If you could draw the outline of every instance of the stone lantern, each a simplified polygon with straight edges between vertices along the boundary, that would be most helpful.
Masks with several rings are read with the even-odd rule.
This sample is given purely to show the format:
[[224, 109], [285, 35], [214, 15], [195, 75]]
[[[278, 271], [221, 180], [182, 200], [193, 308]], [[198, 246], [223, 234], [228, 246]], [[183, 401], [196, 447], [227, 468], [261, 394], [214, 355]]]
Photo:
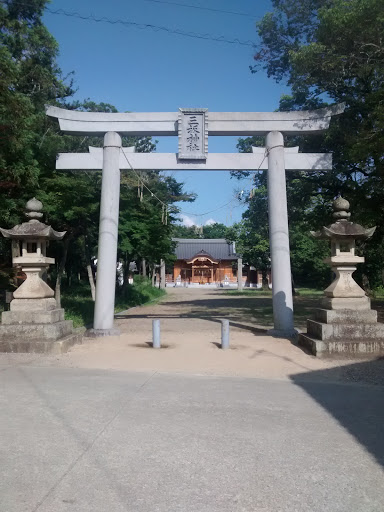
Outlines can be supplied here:
[[29, 221], [16, 226], [9, 230], [0, 228], [0, 230], [4, 237], [12, 239], [12, 257], [13, 266], [19, 266], [26, 275], [26, 279], [20, 287], [13, 293], [14, 299], [42, 299], [54, 297], [54, 291], [45, 283], [41, 277], [48, 267], [56, 261], [46, 256], [46, 250], [49, 240], [60, 240], [65, 236], [66, 232], [58, 232], [41, 222], [43, 205], [38, 199], [34, 198], [27, 202], [26, 207], [26, 217], [30, 219]]
[[0, 328], [0, 352], [61, 352], [66, 351], [68, 347], [79, 340], [79, 334], [73, 332], [72, 321], [64, 320], [64, 310], [57, 307], [54, 297], [54, 292], [41, 277], [47, 269], [55, 260], [46, 256], [46, 251], [49, 240], [61, 240], [67, 232], [57, 232], [51, 227], [41, 222], [43, 205], [38, 199], [34, 198], [26, 203], [26, 215], [29, 221], [16, 226], [8, 230], [0, 227], [3, 236], [12, 240], [12, 258], [13, 266], [21, 267], [26, 276], [25, 280], [15, 291], [10, 306], [10, 311], [2, 312], [2, 324]]
[[371, 309], [370, 300], [362, 289], [352, 277], [358, 263], [363, 263], [366, 259], [355, 254], [355, 248], [356, 240], [364, 240], [372, 236], [376, 228], [365, 228], [360, 225], [350, 221], [349, 202], [340, 197], [333, 202], [333, 215], [335, 222], [327, 227], [323, 227], [319, 232], [310, 232], [315, 238], [331, 240], [331, 257], [325, 260], [331, 267], [335, 277], [330, 286], [325, 290], [321, 308], [315, 311], [315, 320], [307, 320], [307, 334], [299, 334], [299, 344], [308, 347], [313, 354], [320, 356], [335, 354], [356, 355], [384, 352], [384, 324], [377, 323], [377, 312]]
[[319, 232], [310, 232], [315, 237], [321, 239], [327, 239], [331, 241], [331, 257], [326, 259], [325, 262], [330, 264], [335, 275], [335, 279], [328, 288], [324, 291], [324, 295], [329, 300], [324, 300], [323, 304], [328, 306], [332, 309], [370, 309], [370, 302], [363, 289], [357, 284], [352, 275], [356, 269], [356, 264], [365, 262], [365, 258], [355, 255], [356, 240], [364, 240], [371, 237], [375, 231], [376, 227], [366, 229], [360, 225], [349, 221], [350, 216], [349, 207], [349, 202], [341, 197], [340, 197], [333, 202], [333, 216], [336, 222], [327, 227], [323, 227]]

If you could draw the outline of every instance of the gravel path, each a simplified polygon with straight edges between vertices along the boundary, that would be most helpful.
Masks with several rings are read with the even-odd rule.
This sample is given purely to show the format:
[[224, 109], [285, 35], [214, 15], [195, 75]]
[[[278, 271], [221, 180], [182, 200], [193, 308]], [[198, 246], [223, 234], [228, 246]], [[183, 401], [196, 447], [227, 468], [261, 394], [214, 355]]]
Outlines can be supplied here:
[[[228, 295], [223, 290], [171, 288], [159, 304], [138, 307], [117, 315], [117, 322], [123, 335], [117, 337], [93, 339], [74, 347], [69, 353], [59, 356], [45, 356], [22, 354], [0, 355], [0, 364], [37, 364], [43, 366], [53, 366], [96, 369], [108, 369], [138, 371], [157, 371], [174, 373], [285, 379], [290, 379], [294, 376], [315, 381], [336, 381], [361, 382], [384, 385], [384, 359], [372, 361], [334, 361], [320, 360], [308, 354], [289, 340], [266, 335], [265, 326], [259, 325], [258, 320], [262, 319], [263, 308], [270, 307], [270, 299]], [[219, 349], [221, 327], [220, 318], [229, 318], [231, 350], [223, 351]], [[163, 350], [155, 350], [151, 348], [152, 318], [160, 318]]]

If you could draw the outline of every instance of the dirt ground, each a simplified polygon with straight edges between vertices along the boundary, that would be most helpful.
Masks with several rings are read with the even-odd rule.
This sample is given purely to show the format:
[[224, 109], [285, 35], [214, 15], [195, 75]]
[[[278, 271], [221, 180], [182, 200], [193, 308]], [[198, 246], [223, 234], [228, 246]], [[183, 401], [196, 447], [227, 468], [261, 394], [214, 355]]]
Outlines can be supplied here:
[[[170, 288], [160, 303], [131, 309], [116, 316], [116, 322], [121, 331], [121, 336], [92, 339], [84, 337], [84, 344], [73, 347], [67, 354], [56, 356], [40, 356], [29, 354], [2, 355], [9, 363], [22, 364], [29, 361], [34, 365], [121, 370], [171, 372], [208, 375], [220, 375], [284, 379], [300, 374], [309, 374], [316, 379], [356, 380], [376, 383], [383, 380], [384, 360], [368, 363], [358, 364], [354, 361], [332, 361], [318, 359], [306, 353], [291, 340], [268, 336], [264, 325], [259, 325], [257, 321], [263, 322], [263, 308], [271, 307], [271, 300], [229, 295], [222, 290], [212, 289], [200, 289]], [[221, 326], [220, 318], [230, 319], [230, 350], [220, 350]], [[162, 349], [153, 349], [151, 345], [152, 335], [152, 321], [155, 317], [160, 319]]]

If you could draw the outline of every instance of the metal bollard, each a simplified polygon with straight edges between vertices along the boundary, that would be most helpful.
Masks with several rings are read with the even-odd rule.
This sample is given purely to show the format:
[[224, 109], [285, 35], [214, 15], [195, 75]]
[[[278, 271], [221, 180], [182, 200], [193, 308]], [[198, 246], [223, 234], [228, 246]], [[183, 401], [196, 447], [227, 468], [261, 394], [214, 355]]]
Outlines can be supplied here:
[[155, 319], [154, 318], [152, 327], [153, 341], [153, 348], [161, 348], [160, 326], [160, 321], [159, 319]]
[[229, 320], [224, 319], [222, 320], [221, 321], [221, 348], [224, 349], [228, 349], [229, 347]]

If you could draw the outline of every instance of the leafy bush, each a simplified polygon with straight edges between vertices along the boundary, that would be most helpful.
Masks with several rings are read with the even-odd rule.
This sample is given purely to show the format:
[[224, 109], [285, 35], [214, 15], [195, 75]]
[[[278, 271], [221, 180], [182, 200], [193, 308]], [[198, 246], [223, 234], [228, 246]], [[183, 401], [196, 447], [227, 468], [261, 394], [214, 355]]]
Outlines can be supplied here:
[[115, 312], [121, 311], [126, 308], [144, 304], [148, 302], [162, 297], [166, 292], [163, 290], [156, 287], [153, 287], [149, 279], [141, 276], [135, 276], [133, 285], [128, 285], [117, 290], [115, 305]]
[[384, 286], [379, 286], [373, 290], [373, 297], [376, 298], [384, 298]]
[[[66, 313], [66, 319], [72, 319], [75, 327], [92, 325], [94, 312], [94, 302], [92, 301], [90, 289], [88, 283], [83, 282], [69, 287], [63, 286], [61, 303]], [[116, 291], [115, 306], [115, 313], [120, 312], [131, 307], [144, 304], [152, 301], [161, 298], [166, 292], [152, 286], [151, 281], [140, 276], [135, 276], [133, 285], [128, 285]]]

